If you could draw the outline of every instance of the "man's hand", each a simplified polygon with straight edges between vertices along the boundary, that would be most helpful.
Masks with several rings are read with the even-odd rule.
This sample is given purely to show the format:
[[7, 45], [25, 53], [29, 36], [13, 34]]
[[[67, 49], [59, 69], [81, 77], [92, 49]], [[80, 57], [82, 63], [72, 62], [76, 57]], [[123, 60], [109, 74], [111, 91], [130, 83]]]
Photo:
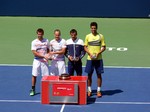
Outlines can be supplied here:
[[75, 59], [76, 62], [80, 60], [79, 59], [81, 58], [77, 57]]
[[49, 52], [50, 53], [48, 53], [45, 55], [44, 56], [45, 59], [48, 60], [52, 60], [53, 58], [53, 54]]
[[74, 58], [72, 56], [68, 56], [68, 58], [70, 61], [74, 61]]

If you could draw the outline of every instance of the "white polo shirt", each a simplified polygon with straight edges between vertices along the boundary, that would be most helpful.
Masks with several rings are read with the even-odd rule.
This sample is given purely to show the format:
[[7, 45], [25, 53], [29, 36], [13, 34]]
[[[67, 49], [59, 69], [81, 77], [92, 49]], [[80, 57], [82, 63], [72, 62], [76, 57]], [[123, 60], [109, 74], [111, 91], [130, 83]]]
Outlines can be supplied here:
[[[43, 40], [41, 41], [38, 39], [36, 39], [32, 41], [31, 50], [34, 50], [42, 55], [45, 55], [47, 52], [48, 47], [49, 49], [49, 43], [48, 39], [43, 38]], [[35, 55], [35, 59], [41, 59], [43, 58], [37, 57]]]
[[[49, 47], [50, 51], [57, 52], [55, 51], [60, 51], [62, 48], [66, 48], [66, 41], [64, 39], [60, 38], [61, 39], [57, 41], [56, 39], [51, 40], [50, 43], [50, 49]], [[53, 60], [64, 61], [65, 59], [64, 54], [54, 54], [53, 58], [54, 56]]]

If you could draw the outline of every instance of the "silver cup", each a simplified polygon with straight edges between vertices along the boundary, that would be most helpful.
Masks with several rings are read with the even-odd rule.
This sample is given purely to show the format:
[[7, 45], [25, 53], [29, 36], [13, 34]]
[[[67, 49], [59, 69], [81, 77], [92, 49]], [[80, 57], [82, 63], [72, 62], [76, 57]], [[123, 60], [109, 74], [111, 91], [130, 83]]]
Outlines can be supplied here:
[[92, 58], [92, 59], [96, 59], [96, 53], [93, 53]]

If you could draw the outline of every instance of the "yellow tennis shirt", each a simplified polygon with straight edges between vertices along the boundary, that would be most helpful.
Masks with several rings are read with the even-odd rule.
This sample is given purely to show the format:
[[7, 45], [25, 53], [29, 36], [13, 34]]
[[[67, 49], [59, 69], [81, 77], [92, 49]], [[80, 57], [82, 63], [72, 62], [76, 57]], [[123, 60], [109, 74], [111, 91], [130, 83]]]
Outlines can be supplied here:
[[[104, 36], [102, 34], [98, 34], [95, 36], [91, 33], [87, 35], [86, 36], [84, 45], [88, 47], [89, 52], [92, 54], [98, 53], [101, 49], [102, 46], [106, 46], [105, 42], [104, 41]], [[102, 55], [101, 54], [98, 56], [99, 57], [94, 60], [98, 60], [102, 59]], [[88, 54], [87, 60], [91, 60], [90, 56]]]

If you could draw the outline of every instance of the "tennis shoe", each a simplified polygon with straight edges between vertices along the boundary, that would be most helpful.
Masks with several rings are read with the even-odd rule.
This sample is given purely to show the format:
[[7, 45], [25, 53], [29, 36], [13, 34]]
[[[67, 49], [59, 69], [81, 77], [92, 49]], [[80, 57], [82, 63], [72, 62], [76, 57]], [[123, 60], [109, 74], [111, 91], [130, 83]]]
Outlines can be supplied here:
[[97, 97], [102, 97], [102, 95], [100, 91], [97, 92]]
[[87, 96], [88, 94], [88, 97], [92, 96], [92, 92], [88, 91]]
[[34, 96], [35, 94], [35, 90], [31, 89], [33, 90], [30, 90], [30, 96]]

